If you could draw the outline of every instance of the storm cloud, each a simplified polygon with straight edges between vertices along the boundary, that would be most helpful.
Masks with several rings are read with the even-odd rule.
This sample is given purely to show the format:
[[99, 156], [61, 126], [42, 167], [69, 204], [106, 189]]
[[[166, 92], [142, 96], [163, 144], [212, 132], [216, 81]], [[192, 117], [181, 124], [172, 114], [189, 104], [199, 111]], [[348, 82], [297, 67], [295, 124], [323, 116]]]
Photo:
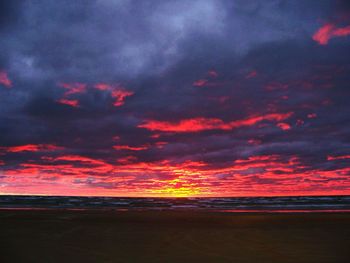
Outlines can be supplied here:
[[329, 194], [350, 194], [350, 108], [348, 100], [350, 96], [350, 7], [346, 1], [224, 1], [211, 0], [185, 1], [137, 1], [127, 0], [49, 1], [8, 1], [0, 6], [0, 189], [0, 193], [74, 195], [134, 195], [138, 196], [167, 195], [193, 195], [197, 196]]

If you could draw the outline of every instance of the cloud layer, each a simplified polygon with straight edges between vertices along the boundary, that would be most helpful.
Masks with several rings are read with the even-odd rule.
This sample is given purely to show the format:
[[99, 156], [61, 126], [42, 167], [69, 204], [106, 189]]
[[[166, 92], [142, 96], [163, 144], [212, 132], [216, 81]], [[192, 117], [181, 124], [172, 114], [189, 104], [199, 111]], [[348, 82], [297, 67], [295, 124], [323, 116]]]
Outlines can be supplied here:
[[292, 1], [227, 1], [206, 0], [190, 1], [131, 1], [127, 0], [65, 1], [11, 1], [3, 4], [0, 13], [0, 42], [2, 49], [0, 56], [0, 193], [72, 195], [159, 196], [185, 195], [206, 196], [350, 194], [350, 108], [348, 103], [350, 74], [350, 7], [346, 1], [324, 1], [320, 2]]

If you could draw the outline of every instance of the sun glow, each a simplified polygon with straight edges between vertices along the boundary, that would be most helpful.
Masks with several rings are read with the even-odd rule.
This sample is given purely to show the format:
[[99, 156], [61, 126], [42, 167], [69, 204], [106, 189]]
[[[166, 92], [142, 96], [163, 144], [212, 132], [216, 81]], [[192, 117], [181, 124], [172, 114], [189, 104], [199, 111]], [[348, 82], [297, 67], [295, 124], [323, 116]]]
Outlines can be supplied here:
[[178, 178], [173, 180], [168, 181], [159, 188], [157, 189], [151, 189], [150, 192], [151, 193], [155, 195], [175, 197], [186, 197], [203, 195], [203, 194], [206, 190], [205, 188], [197, 186], [197, 183], [193, 183], [187, 182], [180, 178]]
[[[177, 197], [181, 197], [200, 196], [208, 194], [208, 187], [204, 184], [205, 179], [202, 172], [197, 169], [204, 165], [203, 164], [194, 162], [190, 162], [184, 167], [171, 167], [171, 173], [177, 178], [165, 180], [152, 180], [154, 185], [158, 186], [148, 191], [152, 194], [158, 196]], [[195, 167], [187, 167], [187, 165], [193, 166]]]

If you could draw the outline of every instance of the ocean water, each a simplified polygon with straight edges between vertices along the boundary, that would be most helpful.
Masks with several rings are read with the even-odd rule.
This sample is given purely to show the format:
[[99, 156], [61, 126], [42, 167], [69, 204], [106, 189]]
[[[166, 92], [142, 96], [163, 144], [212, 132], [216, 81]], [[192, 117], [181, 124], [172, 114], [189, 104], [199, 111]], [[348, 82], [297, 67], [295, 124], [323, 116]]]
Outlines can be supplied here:
[[4, 195], [0, 197], [0, 209], [82, 209], [99, 209], [123, 211], [134, 210], [138, 211], [151, 210], [184, 210], [230, 212], [326, 212], [334, 212], [338, 211], [345, 212], [350, 212], [350, 196], [311, 196], [289, 197], [234, 197], [212, 198], [132, 198], [110, 197], [104, 197], [42, 196], [8, 196]]

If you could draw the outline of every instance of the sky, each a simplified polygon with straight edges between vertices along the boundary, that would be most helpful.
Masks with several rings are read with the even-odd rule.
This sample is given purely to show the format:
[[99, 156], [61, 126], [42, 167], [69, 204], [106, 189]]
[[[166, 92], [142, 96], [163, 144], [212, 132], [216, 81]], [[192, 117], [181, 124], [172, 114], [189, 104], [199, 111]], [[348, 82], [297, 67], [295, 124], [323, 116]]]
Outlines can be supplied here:
[[35, 1], [0, 1], [0, 194], [79, 195], [104, 196], [270, 196], [293, 195], [335, 195], [350, 194], [350, 1], [331, 0], [291, 1], [265, 0], [209, 0], [165, 1], [100, 0], [76, 1], [39, 0]]

